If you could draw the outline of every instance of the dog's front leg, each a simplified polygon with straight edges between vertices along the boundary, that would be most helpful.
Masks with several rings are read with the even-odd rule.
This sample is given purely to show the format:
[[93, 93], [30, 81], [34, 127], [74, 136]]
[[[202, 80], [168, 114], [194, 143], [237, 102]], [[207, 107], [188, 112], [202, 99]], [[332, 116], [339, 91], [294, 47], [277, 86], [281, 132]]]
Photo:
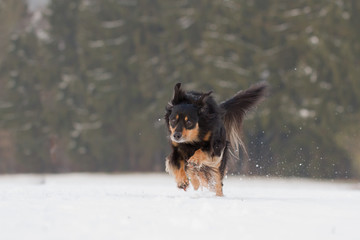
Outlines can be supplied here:
[[197, 149], [194, 154], [189, 158], [188, 163], [191, 165], [200, 167], [203, 164], [210, 161], [210, 157], [209, 154], [201, 149]]
[[186, 190], [189, 185], [189, 180], [185, 172], [185, 160], [180, 159], [178, 154], [177, 153], [175, 149], [172, 154], [169, 155], [166, 159], [166, 172], [167, 172], [175, 177], [175, 179], [178, 188]]

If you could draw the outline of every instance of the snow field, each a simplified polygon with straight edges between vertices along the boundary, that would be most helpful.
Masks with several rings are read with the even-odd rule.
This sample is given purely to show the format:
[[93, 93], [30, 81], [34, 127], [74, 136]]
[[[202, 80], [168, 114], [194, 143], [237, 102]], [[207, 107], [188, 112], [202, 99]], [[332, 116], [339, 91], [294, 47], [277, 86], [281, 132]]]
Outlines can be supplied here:
[[335, 182], [292, 179], [244, 178], [237, 175], [224, 180], [224, 197], [216, 197], [214, 193], [205, 190], [195, 191], [190, 189], [186, 192], [177, 189], [173, 178], [164, 174], [122, 174], [116, 175], [94, 174], [63, 174], [59, 175], [8, 175], [0, 176], [0, 227], [1, 239], [150, 239], [270, 239], [360, 239], [360, 234], [357, 228], [360, 223], [360, 184], [352, 182]]

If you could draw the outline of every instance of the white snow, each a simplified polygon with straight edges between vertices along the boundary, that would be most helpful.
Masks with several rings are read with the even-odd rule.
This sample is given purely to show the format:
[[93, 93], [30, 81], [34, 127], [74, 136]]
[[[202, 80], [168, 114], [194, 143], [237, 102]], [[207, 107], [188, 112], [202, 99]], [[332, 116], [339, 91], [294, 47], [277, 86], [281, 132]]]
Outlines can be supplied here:
[[0, 229], [1, 239], [87, 239], [230, 239], [315, 239], [360, 239], [358, 228], [360, 221], [360, 184], [353, 182], [338, 182], [295, 179], [245, 178], [237, 176], [229, 177], [224, 181], [224, 197], [216, 197], [206, 190], [196, 192], [191, 189], [186, 192], [177, 189], [172, 177], [162, 174], [132, 174], [116, 175], [94, 174], [63, 174], [59, 175], [0, 175]]

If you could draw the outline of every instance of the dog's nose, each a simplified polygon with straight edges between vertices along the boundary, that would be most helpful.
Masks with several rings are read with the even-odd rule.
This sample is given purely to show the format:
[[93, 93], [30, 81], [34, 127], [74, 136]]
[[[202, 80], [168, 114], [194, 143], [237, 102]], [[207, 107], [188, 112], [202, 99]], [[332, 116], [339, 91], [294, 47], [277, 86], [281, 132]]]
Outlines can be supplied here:
[[175, 132], [174, 134], [174, 138], [175, 140], [179, 140], [182, 136], [181, 132]]

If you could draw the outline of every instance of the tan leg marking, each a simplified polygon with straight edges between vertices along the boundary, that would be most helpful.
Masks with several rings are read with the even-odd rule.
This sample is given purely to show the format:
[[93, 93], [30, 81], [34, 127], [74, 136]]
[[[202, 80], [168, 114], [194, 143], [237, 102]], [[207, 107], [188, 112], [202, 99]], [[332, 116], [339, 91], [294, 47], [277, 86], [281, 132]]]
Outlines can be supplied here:
[[195, 171], [196, 170], [194, 170], [190, 168], [192, 167], [188, 168], [187, 173], [190, 179], [192, 185], [194, 189], [194, 190], [198, 190], [200, 186], [200, 182], [198, 176]]
[[209, 188], [210, 186], [208, 181], [203, 172], [200, 172], [198, 173], [201, 185], [202, 186], [206, 188]]
[[180, 162], [180, 167], [179, 169], [176, 167], [170, 164], [170, 162], [168, 158], [166, 160], [166, 172], [167, 172], [172, 175], [175, 176], [175, 180], [177, 184], [178, 188], [184, 189], [185, 191], [189, 184], [189, 181], [185, 172], [185, 162], [183, 161]]
[[215, 184], [214, 188], [215, 187], [216, 196], [223, 196], [222, 185], [222, 181], [221, 177], [220, 172], [217, 171], [214, 175], [215, 175], [214, 178]]
[[[211, 158], [207, 153], [205, 153], [199, 149], [195, 153], [192, 158], [189, 159], [189, 165], [186, 173], [190, 176], [192, 185], [196, 191], [200, 186], [207, 188], [211, 191], [215, 192], [217, 196], [223, 196], [222, 184], [222, 180], [221, 175], [219, 169], [221, 161], [221, 157], [215, 157]], [[204, 169], [201, 168], [201, 165], [206, 166], [212, 169], [208, 172], [204, 172]], [[211, 175], [209, 179], [205, 176], [210, 173]], [[195, 163], [196, 165], [190, 164]]]
[[200, 166], [202, 164], [206, 162], [209, 162], [210, 158], [209, 154], [204, 152], [200, 149], [198, 149], [188, 161], [191, 164]]
[[184, 161], [181, 161], [180, 165], [180, 169], [174, 169], [174, 174], [177, 185], [177, 187], [182, 189], [186, 190], [189, 184], [189, 181], [187, 176], [185, 172], [185, 166]]

